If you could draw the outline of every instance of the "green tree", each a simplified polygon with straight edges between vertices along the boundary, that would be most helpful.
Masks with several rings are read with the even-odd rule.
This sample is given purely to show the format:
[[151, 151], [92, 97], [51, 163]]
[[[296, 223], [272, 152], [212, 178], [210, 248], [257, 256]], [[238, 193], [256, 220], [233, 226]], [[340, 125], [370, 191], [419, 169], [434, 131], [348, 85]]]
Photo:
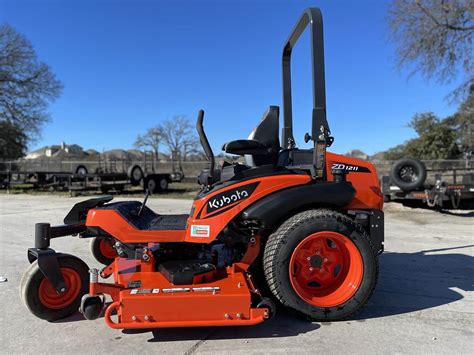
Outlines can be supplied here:
[[8, 24], [0, 24], [0, 123], [9, 125], [22, 134], [28, 143], [38, 137], [42, 126], [49, 118], [47, 111], [48, 104], [59, 96], [63, 85], [58, 81], [48, 65], [39, 61], [31, 43], [21, 34], [16, 31]]
[[458, 157], [460, 153], [457, 144], [457, 134], [452, 128], [447, 120], [441, 120], [432, 113], [421, 113], [415, 115], [409, 125], [416, 131], [419, 137], [411, 140], [406, 143], [405, 150], [406, 155], [425, 160], [450, 159], [454, 159]]
[[470, 94], [467, 98], [461, 105], [457, 112], [451, 117], [447, 118], [447, 122], [457, 134], [457, 143], [462, 153], [469, 155], [473, 153], [474, 149], [474, 87]]
[[396, 146], [387, 150], [388, 151], [383, 152], [383, 159], [390, 160], [396, 160], [400, 159], [404, 157], [406, 153], [405, 150], [405, 144], [400, 144]]

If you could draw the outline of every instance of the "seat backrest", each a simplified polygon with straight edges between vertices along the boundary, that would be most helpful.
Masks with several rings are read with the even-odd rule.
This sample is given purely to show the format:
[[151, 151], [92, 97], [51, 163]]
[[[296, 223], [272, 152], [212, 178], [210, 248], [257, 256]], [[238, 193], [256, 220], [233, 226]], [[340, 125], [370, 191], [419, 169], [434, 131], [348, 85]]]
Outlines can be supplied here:
[[276, 164], [278, 159], [278, 154], [280, 149], [279, 134], [279, 106], [270, 106], [264, 114], [260, 123], [252, 132], [248, 138], [255, 140], [267, 147], [271, 148], [271, 152], [267, 155], [246, 155], [245, 157], [246, 165], [251, 166], [258, 166], [270, 164]]

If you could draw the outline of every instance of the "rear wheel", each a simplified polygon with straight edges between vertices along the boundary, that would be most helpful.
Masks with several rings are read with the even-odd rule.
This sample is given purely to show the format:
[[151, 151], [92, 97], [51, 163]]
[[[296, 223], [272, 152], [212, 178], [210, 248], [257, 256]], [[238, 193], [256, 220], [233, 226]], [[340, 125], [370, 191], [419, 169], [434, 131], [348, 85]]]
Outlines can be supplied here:
[[158, 191], [156, 179], [152, 177], [149, 178], [147, 178], [145, 184], [145, 188], [150, 192], [148, 193], [153, 194]]
[[168, 179], [165, 177], [161, 177], [159, 180], [159, 191], [164, 192], [168, 190]]
[[367, 234], [357, 223], [342, 213], [326, 209], [304, 211], [288, 219], [270, 236], [265, 248], [263, 259], [265, 276], [270, 289], [276, 298], [283, 304], [315, 320], [324, 321], [340, 320], [349, 317], [363, 306], [372, 294], [375, 287], [378, 271], [378, 261]]
[[34, 261], [26, 271], [23, 276], [20, 283], [20, 296], [23, 302], [30, 311], [37, 317], [45, 320], [52, 321], [64, 318], [76, 312], [79, 308], [82, 296], [88, 292], [89, 284], [89, 279], [88, 266], [80, 259], [71, 255], [65, 254], [57, 254], [57, 258], [59, 263], [61, 272], [65, 281], [66, 289], [65, 293], [58, 293], [51, 284], [45, 277], [38, 266], [38, 262]]
[[114, 247], [114, 242], [112, 238], [104, 237], [96, 237], [91, 239], [90, 244], [90, 249], [92, 254], [97, 261], [105, 265], [110, 265], [115, 259], [117, 253]]

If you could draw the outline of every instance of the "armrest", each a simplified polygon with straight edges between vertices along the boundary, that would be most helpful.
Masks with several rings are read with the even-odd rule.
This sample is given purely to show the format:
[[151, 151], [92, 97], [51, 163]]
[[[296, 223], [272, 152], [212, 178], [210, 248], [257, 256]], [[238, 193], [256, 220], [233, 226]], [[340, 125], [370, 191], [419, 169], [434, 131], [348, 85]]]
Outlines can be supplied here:
[[234, 140], [223, 145], [222, 150], [229, 154], [242, 155], [248, 154], [253, 155], [265, 155], [269, 153], [270, 149], [264, 145], [257, 141], [253, 140]]

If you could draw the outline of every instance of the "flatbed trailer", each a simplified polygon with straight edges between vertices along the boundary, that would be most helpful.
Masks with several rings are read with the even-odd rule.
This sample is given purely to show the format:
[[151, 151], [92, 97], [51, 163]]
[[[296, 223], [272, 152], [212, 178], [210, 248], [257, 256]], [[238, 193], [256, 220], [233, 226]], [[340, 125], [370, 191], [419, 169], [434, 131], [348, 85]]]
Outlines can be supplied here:
[[392, 182], [391, 177], [387, 175], [382, 177], [381, 182], [382, 191], [385, 201], [419, 201], [426, 204], [429, 207], [440, 208], [450, 208], [457, 209], [466, 201], [474, 202], [474, 178], [473, 169], [465, 168], [452, 169], [449, 179], [441, 173], [436, 173], [434, 176], [435, 182], [432, 184], [426, 184], [418, 189], [410, 191], [403, 190]]
[[108, 193], [114, 191], [119, 193], [134, 186], [141, 186], [144, 190], [148, 190], [152, 193], [163, 192], [167, 190], [169, 183], [181, 181], [185, 176], [180, 173], [150, 173], [144, 172], [141, 180], [139, 184], [131, 179], [127, 173], [110, 173], [80, 174], [60, 172], [40, 171], [0, 171], [0, 188], [10, 189], [15, 186], [25, 185], [29, 185], [33, 188], [40, 189], [45, 189], [51, 191], [67, 191], [73, 194], [83, 191], [100, 191], [103, 193]]

